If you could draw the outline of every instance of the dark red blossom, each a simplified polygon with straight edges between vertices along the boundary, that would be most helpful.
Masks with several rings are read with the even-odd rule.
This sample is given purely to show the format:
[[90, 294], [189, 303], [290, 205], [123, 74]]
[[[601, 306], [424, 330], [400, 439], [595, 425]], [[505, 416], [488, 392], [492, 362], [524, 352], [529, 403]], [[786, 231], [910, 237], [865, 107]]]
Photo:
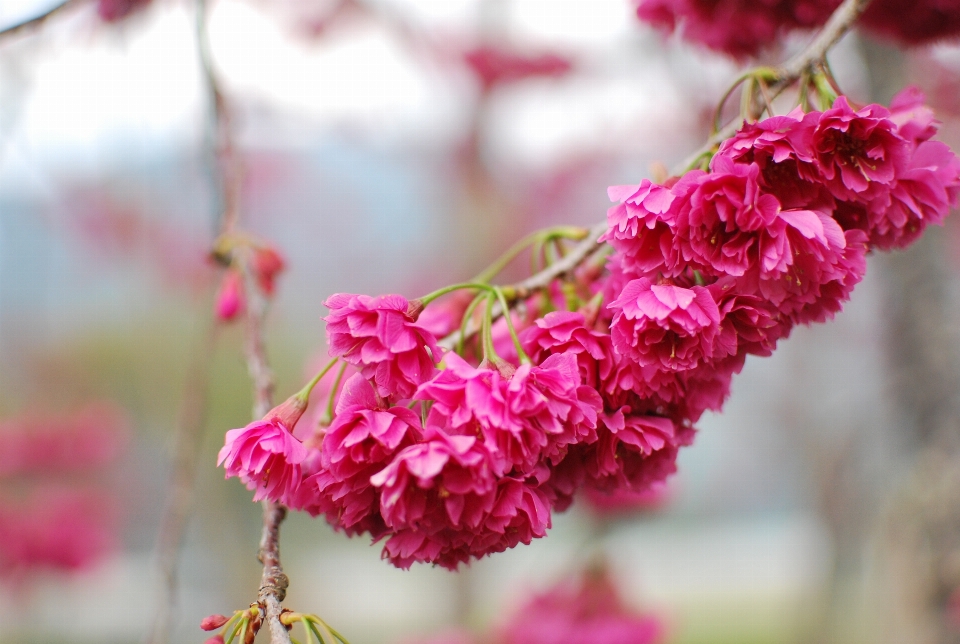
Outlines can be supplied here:
[[821, 114], [811, 140], [819, 176], [834, 196], [839, 199], [855, 201], [866, 201], [880, 197], [888, 190], [909, 162], [910, 144], [899, 135], [895, 122], [889, 119], [890, 111], [874, 103], [855, 112], [843, 95], [836, 99], [833, 107]]

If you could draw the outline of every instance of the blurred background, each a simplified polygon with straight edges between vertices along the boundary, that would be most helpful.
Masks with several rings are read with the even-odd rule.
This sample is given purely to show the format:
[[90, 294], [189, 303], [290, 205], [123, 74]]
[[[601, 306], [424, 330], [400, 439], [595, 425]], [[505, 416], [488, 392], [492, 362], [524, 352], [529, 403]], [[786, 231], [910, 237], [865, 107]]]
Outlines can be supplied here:
[[[225, 431], [248, 423], [252, 403], [240, 325], [214, 324], [213, 296], [223, 272], [208, 259], [220, 212], [212, 101], [198, 53], [196, 6], [185, 0], [106, 2], [72, 2], [39, 25], [0, 37], [0, 549], [0, 642], [144, 642], [166, 599], [157, 546], [171, 494], [193, 492], [179, 562], [171, 642], [201, 642], [200, 618], [245, 607], [257, 596], [260, 508], [237, 480], [226, 481], [214, 462]], [[457, 625], [480, 632], [504, 620], [525, 597], [602, 558], [629, 606], [662, 619], [669, 643], [960, 642], [960, 360], [958, 352], [960, 229], [951, 219], [905, 254], [870, 258], [868, 274], [844, 312], [829, 324], [796, 330], [771, 359], [749, 358], [722, 414], [708, 414], [663, 498], [636, 511], [611, 515], [580, 504], [557, 516], [549, 538], [475, 563], [460, 575], [423, 566], [400, 572], [379, 559], [379, 547], [335, 533], [322, 521], [292, 514], [282, 527], [283, 565], [292, 580], [286, 606], [319, 614], [356, 644], [408, 642]], [[267, 318], [267, 347], [281, 399], [298, 389], [324, 352], [323, 301], [331, 292], [402, 293], [412, 298], [473, 275], [524, 233], [553, 223], [591, 225], [606, 216], [606, 186], [637, 182], [675, 164], [704, 142], [715, 103], [738, 74], [734, 62], [655, 33], [637, 21], [630, 0], [214, 0], [206, 9], [209, 50], [242, 168], [239, 208], [243, 228], [276, 245], [288, 261]], [[960, 46], [943, 44], [909, 52], [851, 33], [830, 56], [842, 88], [858, 102], [886, 101], [907, 83], [921, 86], [943, 123], [940, 139], [960, 147]], [[47, 0], [1, 0], [0, 31], [61, 4]], [[177, 428], [196, 427], [192, 485], [173, 476]], [[802, 34], [769, 54], [774, 63], [805, 44]], [[30, 456], [15, 450], [40, 434], [48, 446]]]

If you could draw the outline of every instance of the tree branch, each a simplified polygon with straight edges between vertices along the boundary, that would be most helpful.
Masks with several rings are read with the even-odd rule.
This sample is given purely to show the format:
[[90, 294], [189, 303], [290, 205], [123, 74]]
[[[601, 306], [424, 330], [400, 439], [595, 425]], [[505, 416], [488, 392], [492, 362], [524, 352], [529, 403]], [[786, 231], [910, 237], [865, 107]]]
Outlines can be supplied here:
[[285, 506], [264, 499], [263, 503], [263, 527], [258, 558], [263, 565], [261, 584], [258, 595], [258, 601], [264, 609], [271, 642], [275, 644], [280, 643], [290, 644], [289, 632], [279, 619], [282, 610], [282, 602], [285, 598], [289, 580], [282, 568], [279, 555], [279, 527], [287, 512]]
[[31, 29], [40, 27], [46, 20], [75, 2], [75, 0], [64, 0], [50, 8], [45, 12], [39, 15], [0, 29], [0, 40], [18, 33]]
[[[872, 0], [844, 0], [813, 40], [807, 47], [776, 70], [776, 81], [771, 88], [775, 96], [823, 62], [827, 53], [851, 28]], [[537, 290], [547, 287], [554, 279], [573, 270], [597, 251], [598, 238], [608, 229], [605, 220], [592, 227], [587, 237], [559, 261], [528, 278], [511, 286], [516, 292], [515, 299], [524, 299]], [[735, 120], [727, 124], [719, 131], [710, 137], [704, 145], [689, 157], [675, 170], [675, 174], [680, 174], [721, 142], [733, 136], [742, 125], [742, 121]], [[458, 330], [442, 339], [439, 345], [449, 350], [459, 343], [462, 333]], [[479, 325], [470, 325], [467, 330], [467, 338], [477, 332]], [[495, 305], [493, 311], [494, 319], [504, 313], [499, 305]], [[752, 119], [758, 118], [762, 113], [762, 108], [748, 116]]]
[[239, 217], [239, 208], [242, 185], [242, 164], [234, 140], [231, 111], [216, 73], [209, 42], [207, 23], [207, 0], [196, 0], [196, 37], [198, 52], [204, 81], [212, 107], [211, 120], [211, 138], [215, 153], [215, 171], [219, 203], [217, 209], [218, 223], [216, 227], [222, 235], [233, 231]]
[[[852, 27], [872, 0], [844, 0], [827, 22], [807, 47], [776, 69], [776, 80], [770, 88], [773, 98], [824, 61], [827, 53]], [[678, 165], [674, 170], [674, 174], [679, 174], [694, 164], [700, 157], [710, 152], [723, 141], [733, 136], [743, 126], [743, 120], [735, 119], [708, 138], [704, 145]], [[748, 116], [750, 121], [759, 118], [763, 110], [762, 106], [754, 106]]]

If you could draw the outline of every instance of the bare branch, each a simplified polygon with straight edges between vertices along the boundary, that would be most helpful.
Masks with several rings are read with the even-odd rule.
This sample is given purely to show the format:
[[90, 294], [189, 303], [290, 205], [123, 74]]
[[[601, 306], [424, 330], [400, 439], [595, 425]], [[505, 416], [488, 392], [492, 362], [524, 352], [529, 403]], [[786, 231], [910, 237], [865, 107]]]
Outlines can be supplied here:
[[75, 4], [77, 0], [64, 0], [50, 8], [45, 12], [39, 15], [0, 29], [0, 40], [28, 30], [38, 28], [50, 18], [70, 5]]
[[217, 227], [222, 234], [232, 232], [239, 217], [239, 209], [242, 184], [242, 164], [234, 139], [231, 111], [216, 73], [209, 42], [209, 36], [207, 26], [207, 0], [196, 0], [196, 40], [204, 81], [212, 108], [211, 119], [211, 136], [215, 150], [216, 162], [216, 181], [218, 185], [217, 195], [219, 199], [218, 212], [219, 221]]
[[269, 631], [271, 644], [285, 643], [291, 643], [286, 627], [280, 622], [281, 604], [285, 597], [289, 581], [282, 568], [279, 553], [279, 527], [286, 515], [287, 510], [284, 506], [264, 499], [263, 504], [263, 529], [260, 544], [259, 559], [263, 565], [263, 572], [258, 597], [259, 604], [264, 608], [266, 621]]
[[[837, 9], [811, 43], [802, 51], [777, 69], [777, 81], [769, 88], [774, 96], [801, 78], [801, 76], [823, 62], [827, 52], [851, 29], [857, 19], [872, 0], [845, 0]], [[573, 270], [597, 251], [598, 239], [607, 228], [607, 222], [600, 222], [591, 229], [589, 235], [569, 252], [564, 258], [525, 280], [512, 285], [518, 299], [524, 298], [535, 291], [547, 287], [554, 279]], [[720, 143], [734, 135], [743, 123], [734, 120], [708, 139], [704, 145], [684, 161], [674, 173], [680, 174]], [[459, 343], [461, 335], [459, 329], [441, 340], [440, 345], [449, 350]], [[500, 305], [494, 305], [493, 314], [496, 318], [503, 313]], [[468, 337], [476, 333], [477, 328], [472, 324], [467, 330]], [[762, 111], [749, 115], [754, 119], [759, 117]]]

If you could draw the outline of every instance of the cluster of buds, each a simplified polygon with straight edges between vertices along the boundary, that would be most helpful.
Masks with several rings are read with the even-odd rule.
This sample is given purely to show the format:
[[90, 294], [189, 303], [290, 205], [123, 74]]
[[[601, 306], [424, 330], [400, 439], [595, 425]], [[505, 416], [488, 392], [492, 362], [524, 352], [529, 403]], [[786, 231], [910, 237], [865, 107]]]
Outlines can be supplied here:
[[211, 255], [214, 261], [226, 268], [215, 302], [215, 312], [218, 319], [227, 322], [235, 319], [247, 310], [247, 277], [251, 279], [262, 295], [268, 298], [274, 296], [277, 276], [286, 268], [286, 263], [282, 255], [270, 244], [246, 236], [236, 235], [224, 235], [216, 241]]
[[[206, 640], [204, 644], [231, 644], [235, 641], [239, 644], [252, 644], [263, 623], [265, 611], [255, 602], [249, 608], [237, 611], [230, 617], [217, 614], [208, 616], [201, 621], [200, 629], [207, 631], [219, 630], [219, 632]], [[316, 615], [298, 613], [284, 609], [279, 618], [281, 623], [289, 632], [295, 624], [301, 624], [304, 631], [306, 644], [350, 644], [344, 637]]]

